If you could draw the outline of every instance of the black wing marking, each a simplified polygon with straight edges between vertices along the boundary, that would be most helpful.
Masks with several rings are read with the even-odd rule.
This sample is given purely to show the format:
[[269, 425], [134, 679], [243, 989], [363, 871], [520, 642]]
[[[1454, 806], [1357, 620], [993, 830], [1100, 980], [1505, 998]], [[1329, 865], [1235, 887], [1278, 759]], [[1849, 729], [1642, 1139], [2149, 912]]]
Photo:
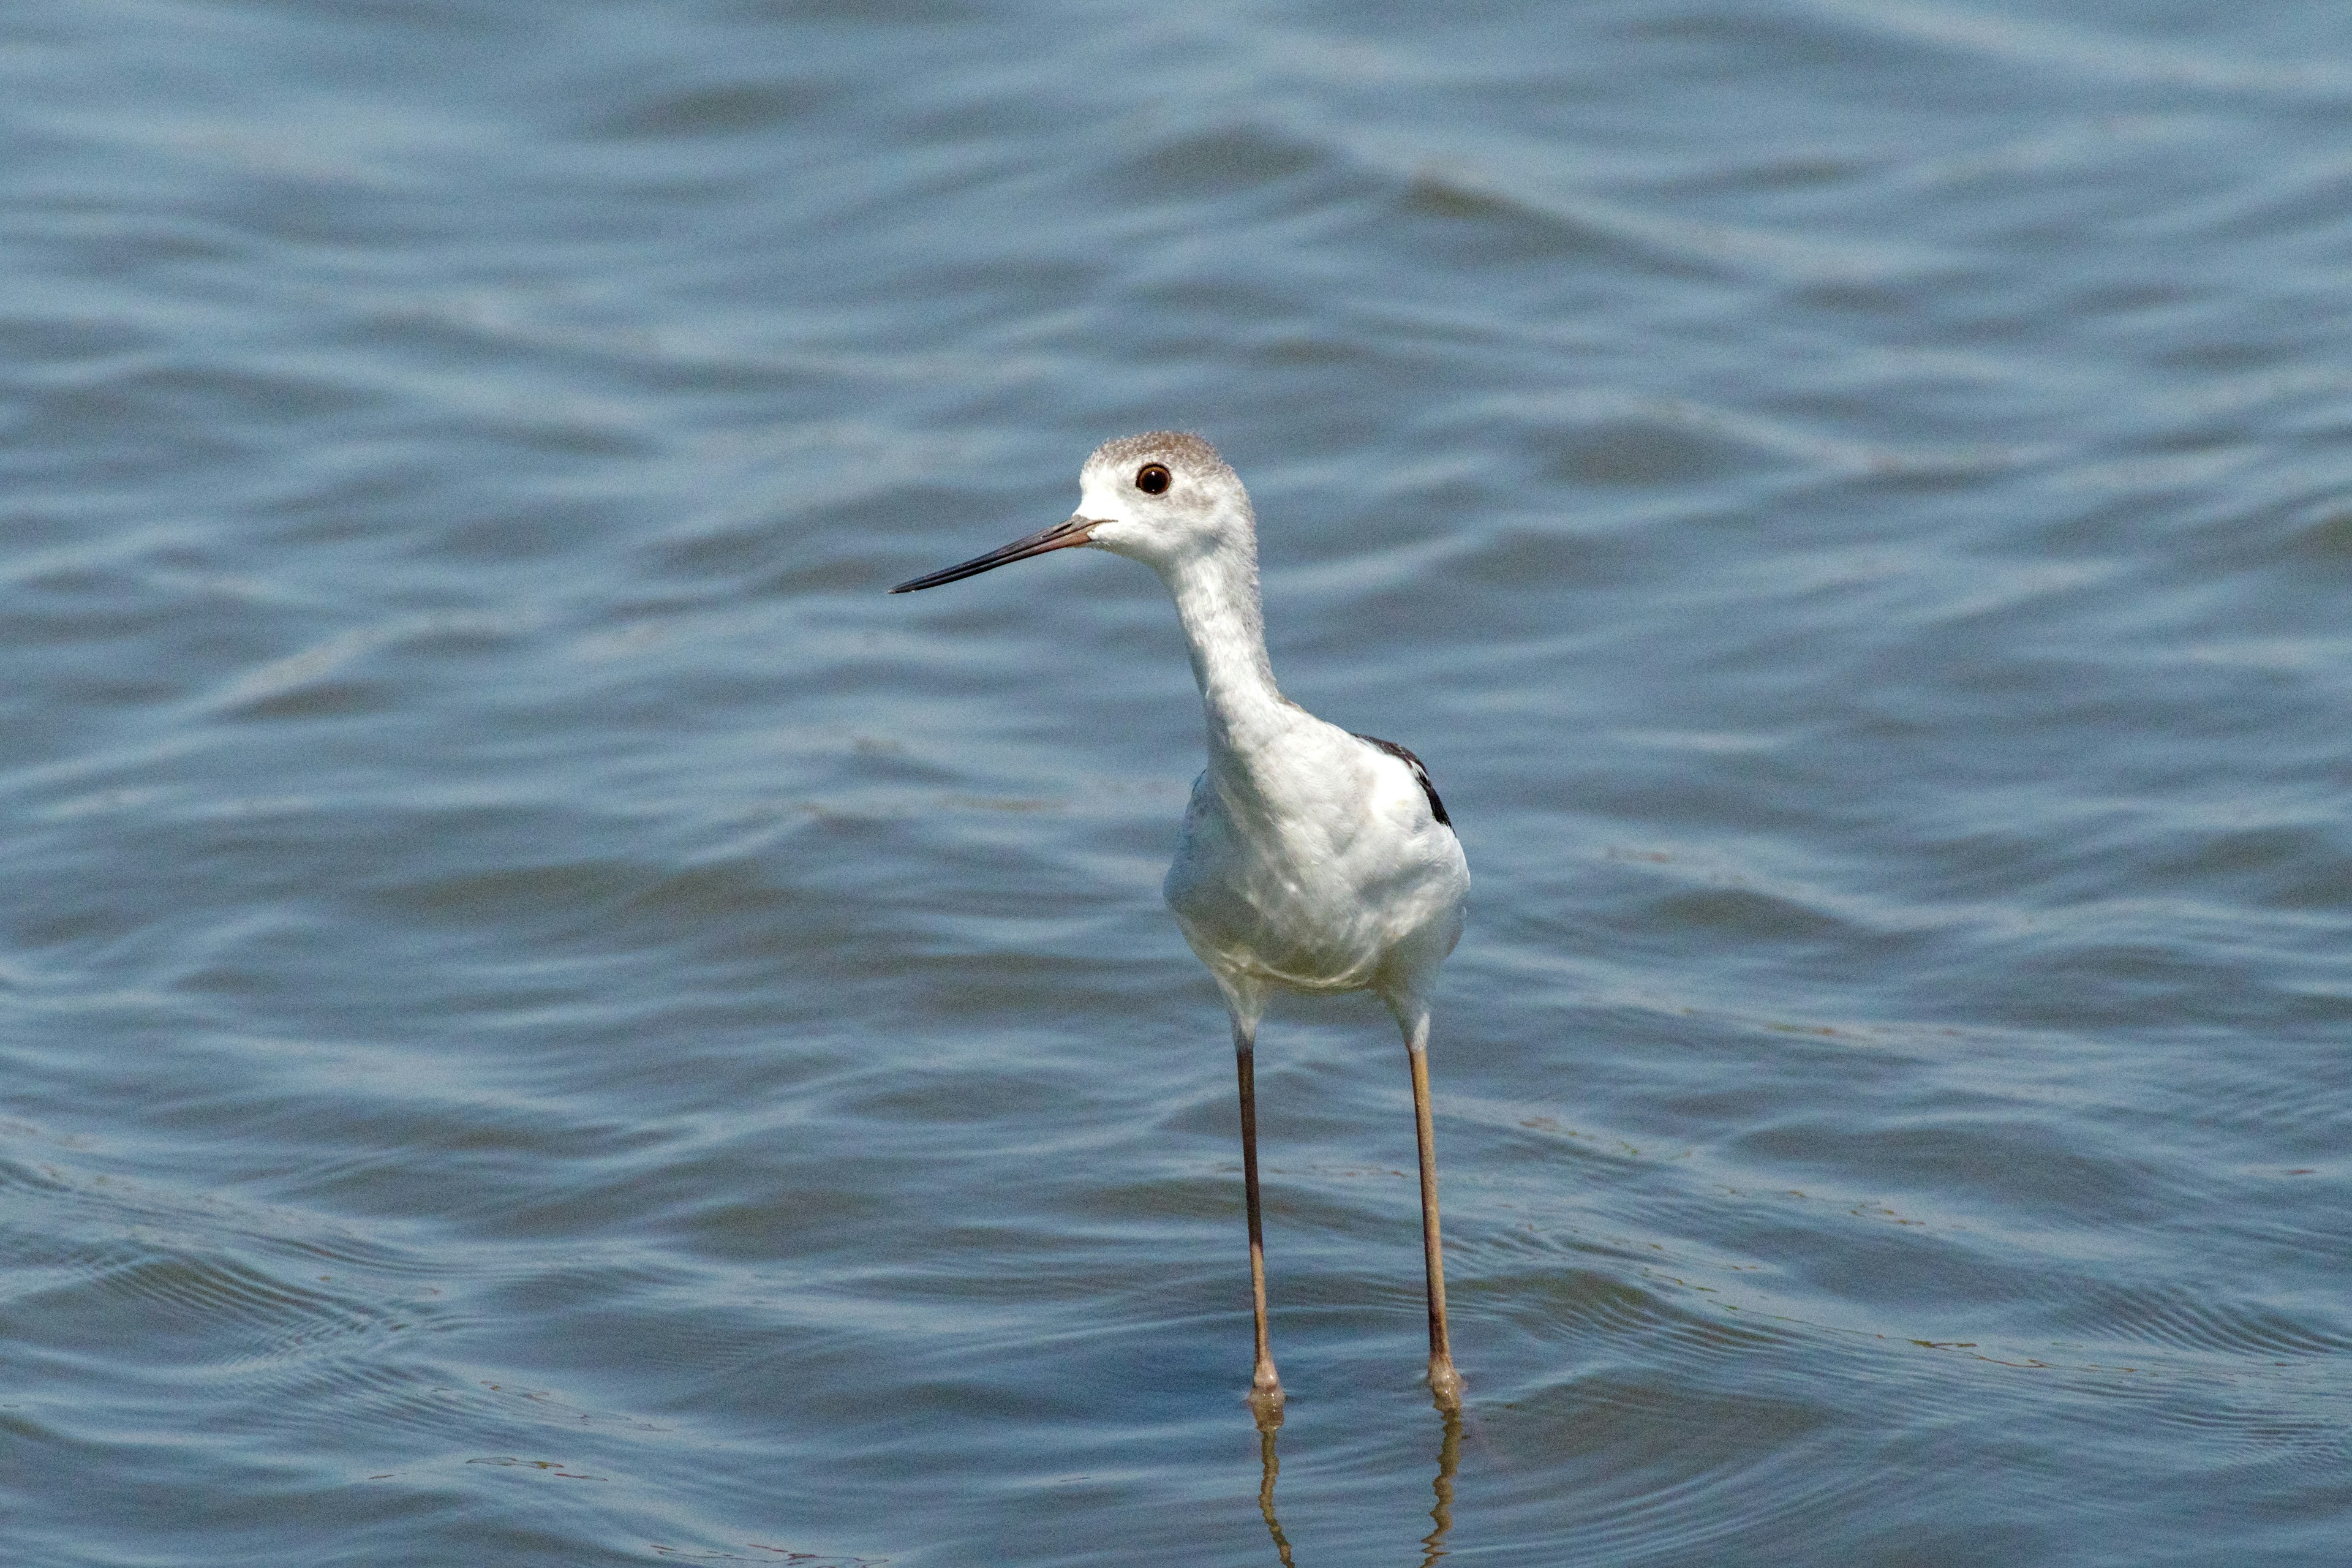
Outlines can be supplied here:
[[1404, 763], [1408, 765], [1425, 797], [1437, 822], [1451, 828], [1450, 819], [1423, 763], [1412, 752], [1395, 742], [1363, 734], [1355, 734], [1356, 738]]

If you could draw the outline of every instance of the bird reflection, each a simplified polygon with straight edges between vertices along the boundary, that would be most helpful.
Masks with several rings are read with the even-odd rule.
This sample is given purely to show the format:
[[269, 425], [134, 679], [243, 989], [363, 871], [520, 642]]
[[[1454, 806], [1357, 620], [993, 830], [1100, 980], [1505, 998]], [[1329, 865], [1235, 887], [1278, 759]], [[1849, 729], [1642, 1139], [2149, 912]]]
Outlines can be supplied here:
[[[1454, 1410], [1441, 1410], [1444, 1425], [1436, 1474], [1433, 1485], [1435, 1500], [1430, 1511], [1433, 1529], [1420, 1540], [1423, 1552], [1419, 1568], [1431, 1568], [1447, 1553], [1444, 1542], [1453, 1524], [1453, 1509], [1463, 1432], [1461, 1415]], [[1261, 1414], [1258, 1424], [1261, 1444], [1261, 1483], [1258, 1498], [1260, 1510], [1282, 1568], [1295, 1568], [1292, 1549], [1279, 1521], [1273, 1500], [1279, 1470], [1277, 1434], [1282, 1419], [1279, 1406], [1269, 1414]]]

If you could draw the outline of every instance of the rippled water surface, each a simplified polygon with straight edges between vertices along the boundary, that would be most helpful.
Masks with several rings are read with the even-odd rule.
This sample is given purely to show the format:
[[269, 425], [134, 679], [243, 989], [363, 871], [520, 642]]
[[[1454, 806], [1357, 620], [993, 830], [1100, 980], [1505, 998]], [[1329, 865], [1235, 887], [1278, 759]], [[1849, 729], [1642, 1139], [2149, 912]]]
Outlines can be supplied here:
[[[0, 16], [0, 1538], [21, 1564], [2321, 1564], [2352, 1561], [2352, 66], [2340, 5], [2067, 0], [1623, 0], [1517, 8], [33, 0]], [[1097, 440], [1160, 426], [1216, 439], [1256, 497], [1276, 669], [1302, 703], [1428, 759], [1477, 879], [1433, 1047], [1456, 1345], [1473, 1397], [1457, 1442], [1427, 1401], [1408, 1084], [1391, 1024], [1362, 999], [1276, 1011], [1258, 1051], [1275, 1333], [1292, 1401], [1272, 1491], [1253, 1425], [1237, 1120], [1222, 1010], [1158, 899], [1202, 735], [1171, 611], [1148, 572], [1072, 552], [909, 599], [882, 587], [1065, 517]]]

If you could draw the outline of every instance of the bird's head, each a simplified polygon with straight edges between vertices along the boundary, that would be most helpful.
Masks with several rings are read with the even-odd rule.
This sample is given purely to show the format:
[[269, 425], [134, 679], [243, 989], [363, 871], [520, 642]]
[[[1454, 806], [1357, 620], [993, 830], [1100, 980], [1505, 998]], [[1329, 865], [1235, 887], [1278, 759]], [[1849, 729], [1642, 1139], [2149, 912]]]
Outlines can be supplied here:
[[899, 593], [936, 586], [1057, 549], [1091, 545], [1140, 561], [1165, 574], [1200, 557], [1239, 548], [1255, 559], [1254, 517], [1242, 482], [1208, 442], [1189, 433], [1156, 432], [1107, 441], [1089, 457], [1081, 472], [1081, 497], [1076, 513], [1064, 521], [955, 566], [901, 584], [890, 591]]

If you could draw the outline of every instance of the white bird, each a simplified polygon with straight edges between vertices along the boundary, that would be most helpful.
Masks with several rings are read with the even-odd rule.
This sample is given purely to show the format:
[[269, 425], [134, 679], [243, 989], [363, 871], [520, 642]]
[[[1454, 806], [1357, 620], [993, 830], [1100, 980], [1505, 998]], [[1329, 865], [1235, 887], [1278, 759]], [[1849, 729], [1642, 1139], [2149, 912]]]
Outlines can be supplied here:
[[1458, 1410], [1463, 1386], [1449, 1349], [1426, 1053], [1433, 984], [1463, 931], [1469, 877], [1464, 852], [1422, 763], [1402, 746], [1350, 733], [1309, 714], [1276, 689], [1263, 634], [1254, 512], [1239, 478], [1205, 440], [1164, 431], [1108, 441], [1084, 464], [1078, 510], [1066, 521], [955, 566], [898, 584], [893, 594], [929, 588], [1058, 549], [1087, 546], [1134, 558], [1156, 571], [1173, 596], [1205, 711], [1209, 766], [1195, 782], [1164, 893], [1186, 940], [1223, 991], [1237, 1058], [1255, 1345], [1250, 1403], [1263, 1424], [1279, 1422], [1284, 1395], [1269, 1347], [1255, 1126], [1253, 1044], [1267, 995], [1274, 989], [1319, 995], [1369, 989], [1394, 1013], [1407, 1048], [1416, 1120], [1433, 1395], [1442, 1410]]

